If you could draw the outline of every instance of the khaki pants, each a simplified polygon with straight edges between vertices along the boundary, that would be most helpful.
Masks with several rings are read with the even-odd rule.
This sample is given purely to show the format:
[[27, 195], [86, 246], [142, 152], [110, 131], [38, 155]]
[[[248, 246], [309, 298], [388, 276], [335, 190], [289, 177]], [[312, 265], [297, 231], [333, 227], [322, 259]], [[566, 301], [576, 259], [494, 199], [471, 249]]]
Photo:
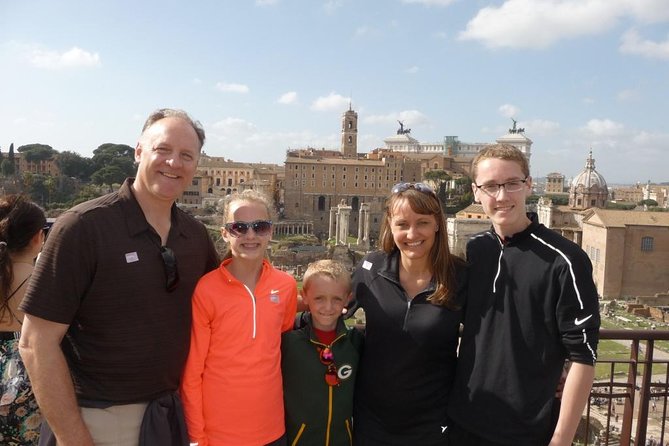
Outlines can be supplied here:
[[96, 446], [138, 446], [141, 423], [148, 403], [139, 403], [137, 404], [132, 404], [112, 406], [104, 409], [82, 407], [81, 410], [82, 417], [92, 436], [94, 442]]

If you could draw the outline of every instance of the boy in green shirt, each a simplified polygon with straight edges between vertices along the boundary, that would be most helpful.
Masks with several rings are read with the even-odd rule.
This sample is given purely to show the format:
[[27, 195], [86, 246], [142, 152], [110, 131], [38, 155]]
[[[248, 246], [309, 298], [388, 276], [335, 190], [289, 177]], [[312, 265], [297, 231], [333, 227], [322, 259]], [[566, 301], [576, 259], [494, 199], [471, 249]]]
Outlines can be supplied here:
[[351, 284], [350, 273], [340, 264], [331, 260], [320, 260], [309, 265], [303, 279], [302, 299], [309, 308], [309, 313], [305, 315], [306, 324], [302, 328], [284, 333], [282, 339], [282, 366], [286, 428], [289, 445], [308, 444], [322, 444], [350, 446], [352, 439], [353, 392], [363, 338], [360, 332], [345, 325], [342, 316], [342, 311], [351, 297]]

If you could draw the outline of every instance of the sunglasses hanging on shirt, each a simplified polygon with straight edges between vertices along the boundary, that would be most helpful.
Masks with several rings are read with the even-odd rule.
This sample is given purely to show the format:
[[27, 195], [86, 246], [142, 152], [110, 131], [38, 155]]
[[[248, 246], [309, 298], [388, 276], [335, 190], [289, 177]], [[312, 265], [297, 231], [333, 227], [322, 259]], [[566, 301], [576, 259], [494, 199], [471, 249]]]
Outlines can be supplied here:
[[336, 386], [340, 384], [340, 381], [337, 372], [337, 368], [334, 362], [334, 356], [331, 349], [328, 347], [323, 348], [319, 348], [319, 358], [322, 364], [327, 366], [325, 377], [326, 383], [331, 386]]

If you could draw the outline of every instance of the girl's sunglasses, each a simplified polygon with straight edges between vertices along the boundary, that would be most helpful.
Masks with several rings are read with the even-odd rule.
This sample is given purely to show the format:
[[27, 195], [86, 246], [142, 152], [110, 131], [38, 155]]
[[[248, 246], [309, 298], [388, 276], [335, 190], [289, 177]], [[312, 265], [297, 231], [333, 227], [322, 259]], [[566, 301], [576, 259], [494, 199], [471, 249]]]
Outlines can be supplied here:
[[272, 221], [268, 220], [255, 220], [257, 221], [250, 222], [236, 221], [224, 224], [224, 226], [228, 233], [234, 237], [238, 237], [247, 233], [251, 228], [257, 236], [267, 236], [271, 231], [272, 225]]

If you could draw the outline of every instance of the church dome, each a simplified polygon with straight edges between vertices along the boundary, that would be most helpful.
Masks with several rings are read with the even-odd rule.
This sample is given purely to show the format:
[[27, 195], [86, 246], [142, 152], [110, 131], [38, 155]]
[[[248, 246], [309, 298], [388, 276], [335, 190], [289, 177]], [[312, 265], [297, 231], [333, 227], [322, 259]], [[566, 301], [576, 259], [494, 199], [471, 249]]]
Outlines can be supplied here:
[[585, 169], [574, 178], [571, 184], [569, 195], [569, 206], [573, 209], [578, 209], [583, 210], [595, 207], [604, 208], [608, 199], [608, 188], [605, 180], [602, 175], [595, 170], [595, 161], [592, 156], [592, 150], [587, 158]]
[[576, 176], [574, 178], [572, 182], [572, 187], [575, 188], [582, 186], [586, 189], [590, 189], [594, 186], [596, 186], [600, 189], [605, 190], [607, 189], [607, 184], [603, 176], [595, 170], [595, 161], [592, 156], [592, 152], [591, 150], [589, 156], [586, 161], [586, 165], [584, 170]]

